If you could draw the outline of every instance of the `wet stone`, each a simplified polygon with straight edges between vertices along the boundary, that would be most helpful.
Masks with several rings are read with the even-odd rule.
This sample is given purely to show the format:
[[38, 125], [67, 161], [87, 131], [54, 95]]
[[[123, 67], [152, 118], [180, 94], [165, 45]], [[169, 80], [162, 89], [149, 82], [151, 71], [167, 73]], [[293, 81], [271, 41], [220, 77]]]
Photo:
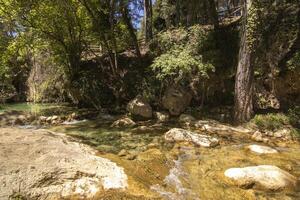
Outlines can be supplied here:
[[279, 152], [275, 149], [267, 146], [257, 145], [253, 144], [255, 145], [249, 145], [247, 148], [253, 152], [260, 154], [272, 154], [277, 153]]
[[262, 165], [258, 166], [253, 166], [241, 168], [232, 168], [225, 171], [224, 175], [233, 181], [238, 186], [246, 188], [255, 187], [266, 190], [275, 191], [284, 189], [289, 188], [295, 188], [297, 181], [296, 177], [281, 169], [275, 166], [269, 165]]

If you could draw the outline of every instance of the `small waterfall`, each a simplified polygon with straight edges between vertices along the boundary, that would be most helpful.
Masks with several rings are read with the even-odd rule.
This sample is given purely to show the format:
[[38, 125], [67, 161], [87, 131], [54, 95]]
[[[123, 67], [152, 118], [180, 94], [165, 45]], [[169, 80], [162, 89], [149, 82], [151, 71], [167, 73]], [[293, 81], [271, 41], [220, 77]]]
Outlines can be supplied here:
[[185, 200], [189, 199], [194, 200], [200, 200], [200, 199], [193, 191], [189, 189], [184, 186], [183, 182], [188, 183], [188, 174], [184, 171], [182, 166], [183, 162], [189, 159], [191, 159], [191, 156], [185, 151], [184, 150], [185, 153], [179, 156], [178, 160], [174, 160], [174, 167], [170, 170], [169, 175], [165, 177], [164, 182], [164, 186], [158, 185], [158, 184], [151, 187], [151, 189], [160, 194], [164, 199], [169, 200]]

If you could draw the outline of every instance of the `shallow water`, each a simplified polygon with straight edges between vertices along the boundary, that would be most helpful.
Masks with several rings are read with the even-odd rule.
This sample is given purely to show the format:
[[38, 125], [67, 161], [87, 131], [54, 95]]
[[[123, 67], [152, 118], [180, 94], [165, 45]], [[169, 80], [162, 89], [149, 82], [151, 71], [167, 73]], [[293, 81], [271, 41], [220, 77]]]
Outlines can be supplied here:
[[[112, 129], [106, 124], [94, 121], [90, 121], [79, 124], [68, 126], [53, 127], [52, 129], [58, 131], [67, 133], [80, 138], [96, 147], [104, 155], [107, 153], [117, 154], [120, 150], [125, 149], [134, 154], [147, 153], [148, 149], [155, 149], [161, 152], [168, 158], [168, 162], [158, 165], [154, 167], [151, 163], [147, 164], [152, 171], [168, 168], [168, 173], [156, 184], [142, 181], [138, 179], [147, 188], [149, 193], [153, 192], [158, 193], [161, 198], [169, 200], [182, 200], [231, 199], [267, 200], [270, 199], [283, 200], [287, 199], [292, 200], [300, 199], [300, 191], [265, 192], [252, 189], [244, 189], [231, 185], [224, 176], [224, 171], [229, 168], [236, 167], [242, 167], [260, 165], [274, 165], [289, 172], [295, 176], [300, 178], [300, 146], [297, 144], [290, 144], [285, 147], [274, 147], [281, 152], [278, 154], [258, 155], [247, 150], [246, 146], [254, 143], [250, 141], [221, 141], [221, 145], [215, 148], [207, 148], [179, 145], [174, 145], [164, 142], [163, 137], [164, 131], [155, 131], [147, 133], [143, 132], [141, 133], [132, 131], [132, 129]], [[131, 165], [124, 165], [120, 160], [126, 159], [116, 156], [115, 161], [129, 171], [133, 170]], [[152, 172], [148, 172], [148, 174], [143, 173], [142, 176], [150, 177]], [[140, 166], [134, 161], [126, 161], [135, 165]], [[148, 146], [153, 143], [157, 145], [153, 148]]]
[[[129, 187], [126, 191], [103, 194], [105, 199], [156, 199], [179, 200], [229, 200], [233, 199], [266, 200], [293, 200], [300, 199], [300, 188], [295, 191], [266, 192], [255, 189], [243, 189], [232, 185], [224, 176], [224, 171], [229, 168], [236, 167], [242, 167], [260, 165], [275, 165], [299, 178], [300, 176], [300, 144], [287, 144], [280, 147], [274, 146], [280, 153], [276, 154], [260, 155], [253, 153], [246, 149], [247, 145], [254, 144], [254, 142], [244, 139], [227, 140], [226, 138], [219, 138], [222, 144], [214, 148], [209, 148], [195, 147], [191, 145], [166, 143], [163, 138], [164, 132], [170, 128], [180, 126], [175, 124], [156, 124], [153, 129], [144, 131], [133, 129], [116, 129], [110, 127], [112, 121], [100, 120], [87, 120], [74, 123], [48, 127], [50, 130], [67, 133], [94, 147], [99, 150], [99, 155], [110, 159], [123, 167], [129, 178]], [[5, 109], [13, 109], [18, 108], [32, 112], [39, 112], [45, 108], [56, 109], [55, 105], [40, 106], [34, 106], [28, 105], [9, 106]], [[131, 157], [121, 157], [117, 154], [122, 150], [126, 150]], [[146, 125], [151, 126], [155, 122], [147, 122]]]
[[62, 125], [50, 127], [48, 129], [59, 132], [63, 132], [78, 138], [87, 143], [94, 146], [101, 152], [106, 153], [117, 153], [123, 149], [132, 152], [142, 152], [146, 150], [149, 144], [155, 144], [156, 146], [165, 147], [164, 142], [161, 136], [164, 132], [164, 130], [155, 130], [148, 132], [140, 132], [130, 129], [119, 129], [110, 127], [110, 122], [104, 122], [100, 120], [96, 120], [90, 121], [86, 120], [79, 123]]
[[67, 107], [67, 104], [53, 104], [47, 103], [43, 104], [27, 103], [15, 103], [13, 104], [0, 104], [0, 114], [4, 112], [5, 111], [21, 111], [28, 112], [34, 114], [42, 114], [46, 111], [48, 110], [55, 111], [61, 110]]

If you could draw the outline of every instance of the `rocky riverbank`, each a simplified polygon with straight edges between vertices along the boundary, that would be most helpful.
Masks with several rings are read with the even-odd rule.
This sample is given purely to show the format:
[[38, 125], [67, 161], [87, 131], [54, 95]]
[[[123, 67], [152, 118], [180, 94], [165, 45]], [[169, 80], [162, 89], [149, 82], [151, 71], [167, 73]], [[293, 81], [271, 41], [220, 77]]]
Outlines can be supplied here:
[[65, 135], [52, 132], [45, 130], [28, 130], [12, 128], [0, 128], [0, 135], [0, 199], [7, 199], [19, 196], [28, 199], [58, 199], [66, 197], [75, 196], [86, 198], [92, 197], [103, 190], [114, 189], [127, 189], [127, 178], [123, 168], [107, 159], [95, 155], [95, 150]]

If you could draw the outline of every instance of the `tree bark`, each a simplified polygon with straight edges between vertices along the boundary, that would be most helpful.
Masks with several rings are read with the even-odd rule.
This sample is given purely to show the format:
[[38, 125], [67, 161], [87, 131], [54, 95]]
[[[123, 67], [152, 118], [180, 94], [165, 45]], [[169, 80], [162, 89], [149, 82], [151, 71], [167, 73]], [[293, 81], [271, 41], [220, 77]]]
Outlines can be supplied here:
[[145, 32], [145, 36], [146, 42], [148, 42], [153, 38], [152, 25], [152, 0], [144, 0], [144, 22]]
[[235, 123], [239, 124], [250, 120], [253, 114], [253, 82], [254, 70], [252, 64], [253, 59], [251, 54], [251, 50], [249, 48], [247, 40], [247, 25], [248, 9], [251, 5], [251, 0], [244, 0], [244, 10], [243, 15], [244, 13], [244, 19], [241, 32], [242, 33], [241, 38], [240, 46], [239, 59], [236, 76], [235, 85], [235, 100], [234, 117]]

